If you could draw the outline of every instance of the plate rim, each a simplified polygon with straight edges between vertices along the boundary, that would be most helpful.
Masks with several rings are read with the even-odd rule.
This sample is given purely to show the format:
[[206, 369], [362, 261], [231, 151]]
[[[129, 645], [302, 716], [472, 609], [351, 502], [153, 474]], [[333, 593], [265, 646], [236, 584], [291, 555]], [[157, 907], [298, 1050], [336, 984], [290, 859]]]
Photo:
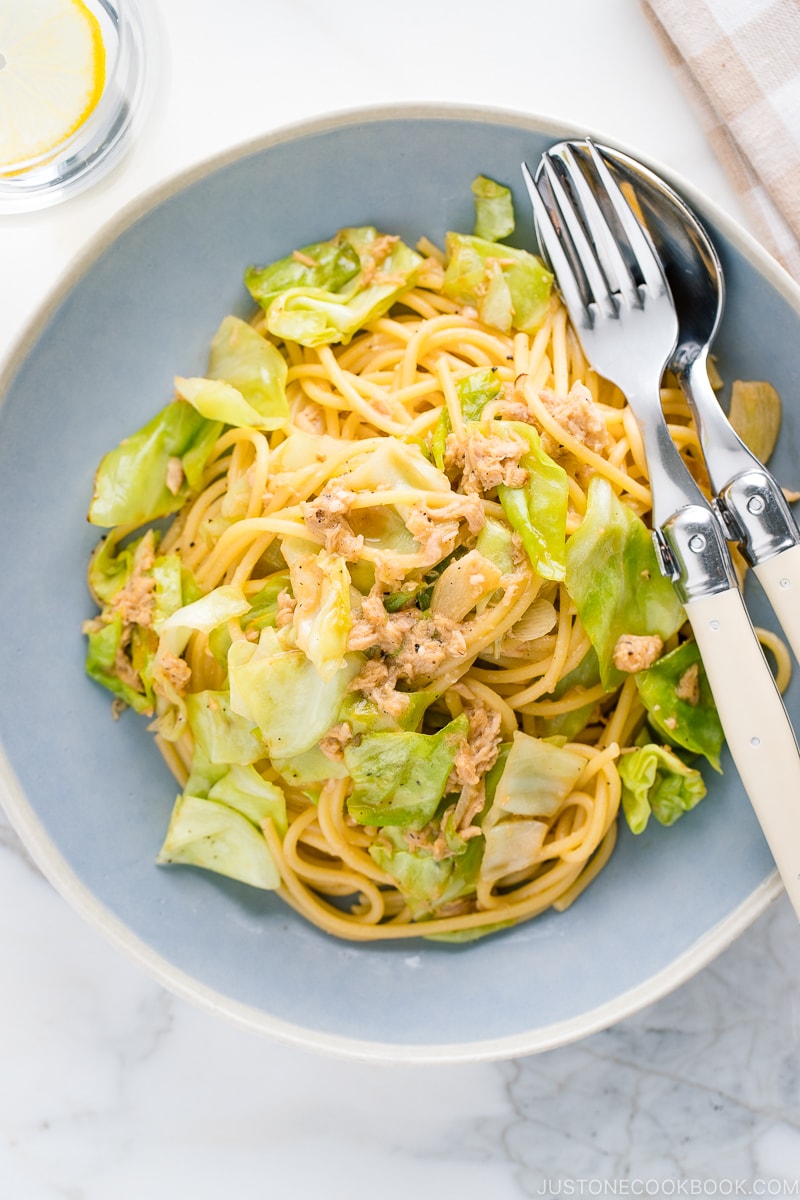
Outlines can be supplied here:
[[[769, 874], [738, 907], [704, 933], [670, 964], [608, 1002], [571, 1018], [517, 1034], [465, 1043], [396, 1043], [357, 1039], [296, 1025], [234, 999], [202, 983], [167, 960], [128, 928], [83, 882], [67, 862], [31, 806], [0, 744], [0, 802], [23, 844], [47, 880], [73, 909], [168, 991], [213, 1014], [282, 1042], [344, 1058], [381, 1063], [438, 1064], [502, 1060], [559, 1048], [616, 1024], [676, 990], [728, 948], [784, 891], [777, 870]], [[0, 359], [0, 406], [46, 324], [82, 278], [117, 238], [160, 204], [226, 166], [275, 146], [358, 124], [406, 120], [445, 120], [504, 125], [561, 138], [588, 136], [638, 159], [680, 191], [702, 215], [707, 215], [734, 246], [800, 315], [800, 287], [774, 257], [733, 217], [681, 175], [636, 147], [625, 143], [603, 131], [574, 124], [552, 115], [491, 106], [433, 102], [403, 102], [370, 107], [349, 107], [288, 123], [255, 137], [242, 140], [174, 172], [142, 190], [98, 228], [52, 282], [25, 325]]]

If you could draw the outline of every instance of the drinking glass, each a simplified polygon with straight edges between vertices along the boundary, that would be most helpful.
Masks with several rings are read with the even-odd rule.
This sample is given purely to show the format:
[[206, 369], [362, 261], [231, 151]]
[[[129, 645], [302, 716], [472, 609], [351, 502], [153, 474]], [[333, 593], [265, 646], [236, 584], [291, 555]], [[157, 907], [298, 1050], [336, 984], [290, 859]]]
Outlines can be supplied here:
[[[128, 146], [139, 126], [149, 97], [154, 71], [156, 46], [148, 0], [78, 0], [97, 22], [91, 27], [102, 39], [105, 62], [105, 71], [100, 98], [84, 120], [57, 145], [45, 153], [0, 164], [0, 214], [25, 212], [55, 204], [82, 190], [106, 174], [117, 162]], [[0, 12], [4, 19], [1, 29], [13, 29], [15, 8], [30, 21], [34, 0], [0, 0]], [[13, 48], [0, 45], [0, 72], [9, 67]], [[65, 72], [70, 70], [68, 39], [54, 43], [59, 49], [63, 46]]]

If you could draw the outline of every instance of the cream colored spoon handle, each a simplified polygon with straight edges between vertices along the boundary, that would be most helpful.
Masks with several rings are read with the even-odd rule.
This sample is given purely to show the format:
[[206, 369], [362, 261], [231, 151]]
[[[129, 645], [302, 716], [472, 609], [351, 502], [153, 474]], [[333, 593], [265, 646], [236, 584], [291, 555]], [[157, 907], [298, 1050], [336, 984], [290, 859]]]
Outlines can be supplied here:
[[753, 569], [770, 602], [796, 658], [800, 663], [800, 545], [794, 545], [753, 567]]
[[737, 587], [689, 601], [685, 610], [693, 629], [731, 754], [799, 919], [800, 915], [800, 753], [791, 723]]

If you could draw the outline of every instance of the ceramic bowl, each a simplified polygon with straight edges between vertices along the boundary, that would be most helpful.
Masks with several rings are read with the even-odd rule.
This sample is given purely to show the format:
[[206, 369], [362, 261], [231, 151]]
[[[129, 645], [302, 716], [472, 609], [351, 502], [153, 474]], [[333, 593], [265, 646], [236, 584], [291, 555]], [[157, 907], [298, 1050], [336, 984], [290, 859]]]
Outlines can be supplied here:
[[[242, 271], [351, 225], [372, 223], [413, 243], [424, 233], [440, 243], [447, 228], [472, 229], [471, 180], [480, 172], [513, 186], [518, 220], [516, 242], [535, 244], [518, 165], [560, 138], [589, 133], [613, 145], [606, 134], [499, 111], [410, 107], [339, 114], [275, 133], [185, 173], [132, 205], [99, 234], [54, 292], [7, 363], [0, 392], [0, 613], [0, 730], [3, 800], [11, 819], [47, 876], [78, 910], [168, 988], [254, 1030], [340, 1054], [381, 1060], [453, 1061], [511, 1056], [555, 1047], [599, 1030], [659, 998], [709, 961], [758, 916], [780, 889], [766, 844], [729, 758], [700, 807], [670, 830], [652, 824], [636, 839], [623, 830], [609, 866], [571, 908], [464, 946], [425, 942], [361, 946], [334, 940], [307, 924], [277, 898], [201, 871], [155, 866], [176, 789], [142, 719], [130, 712], [112, 721], [108, 695], [84, 676], [82, 622], [93, 610], [85, 585], [85, 565], [98, 533], [85, 520], [95, 466], [104, 452], [168, 400], [174, 374], [203, 374], [209, 341], [223, 314], [251, 310]], [[684, 182], [671, 180], [695, 204], [718, 243], [729, 294], [716, 348], [724, 378], [770, 378], [785, 399], [784, 430], [772, 465], [782, 484], [800, 486], [800, 421], [795, 386], [800, 327], [800, 293], [765, 252]], [[793, 683], [786, 698], [796, 722], [800, 716], [800, 684]], [[756, 594], [751, 608], [758, 623], [770, 624], [770, 615]]]

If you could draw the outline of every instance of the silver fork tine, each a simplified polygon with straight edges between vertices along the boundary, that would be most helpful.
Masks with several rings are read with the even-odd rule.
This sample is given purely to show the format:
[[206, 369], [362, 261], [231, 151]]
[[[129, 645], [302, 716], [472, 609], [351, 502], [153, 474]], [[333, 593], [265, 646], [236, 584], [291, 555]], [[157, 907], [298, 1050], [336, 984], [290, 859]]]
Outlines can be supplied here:
[[592, 142], [587, 140], [588, 151], [598, 175], [606, 191], [609, 200], [619, 220], [641, 270], [645, 283], [655, 294], [668, 287], [664, 270], [648, 235], [632, 210], [628, 202], [601, 155]]
[[590, 326], [592, 322], [590, 313], [574, 268], [567, 255], [560, 236], [554, 226], [547, 208], [527, 164], [522, 162], [522, 173], [528, 190], [540, 236], [551, 266], [557, 277], [560, 289], [570, 316], [575, 325]]
[[629, 305], [641, 307], [642, 301], [634, 279], [593, 190], [589, 185], [571, 143], [560, 146], [558, 155], [567, 169], [571, 183], [575, 190], [594, 244], [594, 250], [612, 290], [620, 292]]
[[560, 220], [567, 231], [574, 247], [578, 261], [585, 273], [592, 300], [607, 316], [616, 316], [616, 311], [609, 284], [602, 271], [595, 249], [586, 232], [576, 211], [573, 203], [557, 173], [550, 158], [546, 155], [543, 159], [543, 170]]

